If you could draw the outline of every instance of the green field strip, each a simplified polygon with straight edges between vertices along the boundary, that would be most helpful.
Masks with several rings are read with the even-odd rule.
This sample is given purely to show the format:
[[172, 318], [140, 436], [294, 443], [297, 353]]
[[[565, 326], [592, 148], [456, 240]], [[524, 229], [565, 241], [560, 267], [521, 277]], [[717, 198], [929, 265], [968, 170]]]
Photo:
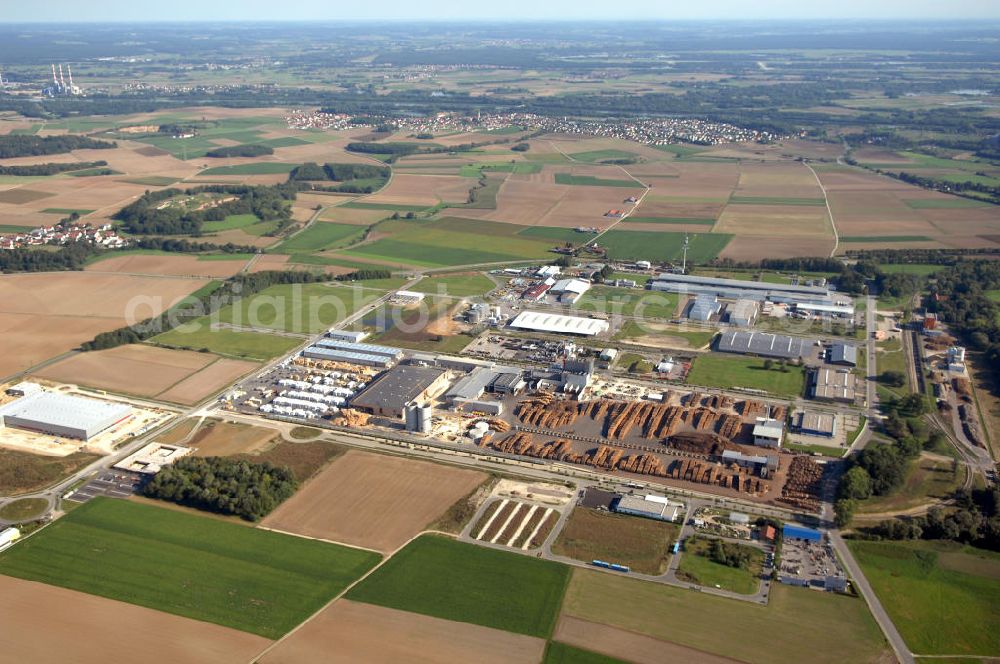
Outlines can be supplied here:
[[555, 183], [561, 185], [584, 186], [593, 186], [614, 187], [642, 189], [643, 185], [633, 180], [611, 179], [599, 178], [594, 176], [584, 175], [575, 175], [567, 173], [555, 173]]

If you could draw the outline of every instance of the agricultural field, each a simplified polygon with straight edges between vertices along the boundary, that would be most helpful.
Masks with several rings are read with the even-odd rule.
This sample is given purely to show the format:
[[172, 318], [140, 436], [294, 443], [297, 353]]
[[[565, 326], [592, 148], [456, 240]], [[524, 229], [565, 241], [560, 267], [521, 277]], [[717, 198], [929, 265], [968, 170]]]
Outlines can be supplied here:
[[417, 652], [423, 660], [442, 662], [482, 662], [486, 664], [527, 664], [540, 662], [545, 646], [544, 640], [472, 624], [459, 622], [342, 599], [331, 605], [259, 660], [263, 664], [306, 664], [318, 661], [331, 661], [331, 653], [335, 653], [335, 660], [345, 662], [393, 662], [414, 661]]
[[[929, 655], [976, 656], [995, 655], [1000, 649], [1000, 617], [995, 610], [1000, 597], [1000, 558], [997, 554], [955, 544], [919, 541], [909, 542], [875, 542], [851, 541], [849, 545], [858, 562], [912, 652]], [[960, 620], [940, 621], [942, 615], [961, 616]]]
[[467, 495], [486, 480], [486, 474], [423, 461], [350, 450], [336, 460], [265, 519], [261, 524], [267, 528], [389, 552], [404, 544], [440, 516], [453, 504]]
[[0, 591], [6, 600], [0, 607], [0, 621], [4, 626], [4, 657], [10, 661], [38, 664], [59, 664], [70, 661], [80, 664], [105, 664], [110, 653], [121, 652], [124, 637], [142, 644], [143, 660], [152, 664], [172, 664], [176, 662], [195, 664], [241, 664], [252, 659], [271, 643], [267, 638], [210, 623], [174, 615], [94, 595], [8, 576], [0, 576]]
[[272, 250], [277, 253], [286, 253], [290, 254], [320, 251], [340, 246], [345, 246], [361, 239], [365, 231], [362, 226], [319, 221], [303, 231], [289, 238]]
[[47, 380], [174, 402], [192, 404], [231, 384], [257, 367], [256, 363], [227, 359], [210, 354], [167, 349], [144, 345], [125, 345], [113, 349], [77, 354], [45, 367], [33, 375]]
[[506, 499], [497, 499], [484, 510], [480, 518], [473, 526], [469, 534], [473, 538], [481, 541], [522, 550], [534, 549], [542, 545], [555, 526], [560, 516], [559, 512], [547, 506]]
[[370, 242], [356, 245], [342, 254], [360, 260], [375, 259], [392, 264], [431, 267], [440, 267], [544, 259], [551, 256], [552, 243], [516, 235], [520, 227], [509, 224], [453, 217], [447, 217], [430, 221], [389, 221], [379, 224]]
[[270, 329], [298, 333], [318, 333], [349, 316], [383, 295], [383, 291], [355, 285], [343, 285], [323, 283], [287, 284], [272, 286], [250, 297], [241, 299], [238, 303], [225, 307], [218, 312], [217, 318], [221, 323], [243, 328]]
[[263, 449], [279, 435], [275, 430], [246, 424], [213, 419], [207, 419], [197, 425], [196, 430], [192, 431], [190, 437], [178, 442], [194, 449], [194, 456], [228, 456], [236, 454], [252, 454]]
[[86, 271], [96, 272], [187, 277], [228, 278], [239, 272], [247, 262], [248, 258], [241, 255], [219, 255], [218, 259], [206, 260], [207, 256], [195, 256], [176, 254], [123, 251], [103, 255], [88, 263]]
[[286, 354], [304, 341], [300, 338], [255, 332], [239, 331], [227, 328], [214, 328], [208, 317], [204, 317], [163, 333], [150, 339], [149, 344], [175, 349], [204, 350], [235, 359], [254, 361], [265, 361]]
[[571, 569], [560, 564], [455, 541], [441, 536], [425, 535], [413, 541], [347, 594], [348, 599], [506, 631], [548, 639], [553, 630]]
[[[681, 260], [685, 234], [674, 232], [657, 232], [630, 230], [620, 230], [616, 228], [598, 238], [598, 244], [607, 248], [609, 257], [613, 259], [628, 260], [677, 261]], [[688, 260], [692, 262], [709, 262], [720, 254], [733, 237], [727, 233], [712, 233], [689, 236]]]
[[637, 572], [654, 575], [662, 574], [666, 571], [670, 556], [670, 550], [679, 532], [679, 528], [673, 524], [639, 517], [616, 514], [577, 506], [572, 512], [553, 545], [553, 553], [590, 563], [594, 559], [625, 565]]
[[[563, 619], [568, 617], [643, 635], [666, 643], [666, 647], [680, 646], [698, 651], [689, 661], [699, 662], [701, 653], [757, 664], [798, 664], [802, 662], [853, 662], [875, 664], [886, 661], [892, 655], [877, 625], [862, 599], [775, 584], [771, 590], [768, 606], [762, 606], [594, 571], [578, 569], [573, 572], [562, 610]], [[749, 638], [748, 635], [767, 635], [763, 638]]]
[[411, 290], [430, 294], [457, 297], [465, 297], [482, 296], [496, 288], [496, 284], [488, 277], [481, 273], [471, 272], [428, 277], [417, 283]]
[[632, 631], [591, 622], [564, 615], [560, 618], [553, 640], [550, 644], [545, 664], [555, 663], [564, 664], [623, 664], [627, 662], [617, 657], [627, 655], [629, 664], [661, 664], [665, 662], [683, 662], [693, 664], [732, 664], [735, 660], [710, 654], [703, 651], [643, 635]]
[[0, 556], [0, 573], [19, 578], [43, 582], [272, 638], [282, 636], [379, 561], [377, 554], [265, 531], [127, 501], [94, 498]]
[[5, 304], [0, 316], [0, 331], [4, 335], [6, 352], [0, 358], [0, 376], [6, 376], [71, 350], [101, 332], [116, 329], [129, 323], [127, 316], [132, 315], [135, 321], [158, 315], [204, 285], [202, 281], [180, 278], [135, 276], [131, 275], [57, 272], [0, 276], [0, 300]]
[[718, 587], [724, 590], [746, 595], [751, 595], [757, 592], [760, 585], [764, 554], [762, 550], [746, 545], [734, 544], [730, 546], [739, 546], [751, 553], [751, 562], [747, 568], [737, 568], [715, 562], [708, 557], [708, 549], [710, 545], [710, 538], [692, 537], [685, 540], [683, 553], [677, 572], [678, 577], [696, 584], [709, 587]]
[[747, 388], [765, 391], [774, 396], [793, 398], [801, 396], [804, 392], [805, 384], [804, 368], [791, 365], [787, 366], [787, 371], [781, 371], [776, 362], [773, 369], [765, 369], [763, 359], [713, 353], [701, 355], [694, 360], [687, 381], [693, 385], [726, 389], [739, 388]]

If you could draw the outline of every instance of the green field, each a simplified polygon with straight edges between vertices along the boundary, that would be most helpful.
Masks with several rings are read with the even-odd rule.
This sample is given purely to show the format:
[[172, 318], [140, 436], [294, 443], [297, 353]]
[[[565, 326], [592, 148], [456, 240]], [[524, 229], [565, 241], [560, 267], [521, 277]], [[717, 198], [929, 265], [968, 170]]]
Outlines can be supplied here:
[[962, 208], [991, 207], [990, 203], [983, 201], [978, 201], [966, 198], [956, 196], [944, 199], [903, 199], [903, 202], [912, 209], [953, 209]]
[[261, 221], [255, 214], [241, 214], [237, 215], [230, 215], [221, 221], [209, 221], [203, 222], [202, 227], [203, 231], [208, 232], [219, 232], [234, 229], [247, 227], [258, 223]]
[[595, 286], [588, 290], [572, 307], [583, 312], [602, 312], [611, 315], [650, 318], [670, 319], [674, 318], [678, 303], [679, 294], [656, 291], [643, 291], [605, 286]]
[[377, 554], [302, 538], [288, 536], [152, 506], [115, 499], [94, 498], [0, 556], [0, 572], [15, 577], [43, 582], [247, 631], [274, 639], [288, 632], [379, 561]]
[[933, 240], [930, 237], [922, 235], [899, 235], [877, 236], [845, 236], [841, 235], [838, 240], [845, 243], [883, 243], [906, 242], [928, 242]]
[[497, 209], [497, 203], [496, 198], [500, 188], [504, 182], [504, 179], [499, 177], [488, 177], [483, 186], [473, 189], [476, 197], [474, 201], [470, 202], [449, 202], [448, 207], [472, 209]]
[[657, 520], [587, 508], [575, 507], [552, 547], [553, 553], [589, 563], [596, 559], [629, 566], [635, 572], [656, 575], [665, 573], [671, 555], [670, 550], [680, 530], [677, 525]]
[[635, 153], [627, 151], [614, 149], [605, 149], [603, 150], [598, 150], [574, 153], [568, 154], [573, 160], [588, 163], [598, 163], [611, 160], [635, 160], [640, 156]]
[[705, 354], [697, 357], [688, 376], [688, 382], [693, 385], [721, 388], [725, 389], [738, 387], [764, 390], [775, 396], [796, 397], [803, 395], [805, 383], [804, 368], [789, 365], [787, 373], [779, 371], [775, 360], [775, 369], [769, 370], [763, 369], [764, 359], [719, 354]]
[[441, 536], [425, 535], [413, 541], [347, 594], [348, 599], [544, 638], [549, 637], [553, 631], [570, 571], [569, 567], [556, 563], [455, 541]]
[[321, 221], [316, 221], [305, 230], [289, 238], [270, 251], [274, 253], [293, 254], [319, 251], [337, 246], [343, 246], [360, 239], [368, 228], [364, 226]]
[[908, 465], [905, 481], [901, 487], [887, 496], [875, 496], [859, 502], [857, 512], [860, 516], [866, 513], [898, 513], [908, 509], [932, 502], [936, 499], [945, 499], [951, 497], [962, 484], [965, 472], [950, 461], [944, 461], [931, 458], [921, 457]]
[[463, 297], [480, 296], [494, 289], [496, 285], [491, 279], [479, 273], [472, 274], [450, 275], [435, 276], [423, 279], [410, 290], [427, 293], [446, 295], [456, 297]]
[[755, 594], [760, 586], [760, 578], [764, 555], [762, 550], [744, 545], [740, 545], [753, 552], [753, 558], [749, 569], [732, 567], [715, 562], [706, 556], [710, 538], [698, 537], [690, 537], [684, 543], [684, 549], [677, 572], [678, 577], [706, 587], [715, 587], [745, 595]]
[[671, 337], [686, 342], [689, 348], [701, 348], [707, 345], [718, 333], [714, 330], [682, 329], [678, 326], [656, 323], [648, 329], [644, 329], [640, 322], [627, 319], [615, 336], [616, 339], [631, 339], [649, 334], [661, 337]]
[[739, 205], [745, 204], [752, 205], [776, 205], [799, 206], [826, 206], [825, 198], [780, 197], [764, 196], [730, 196], [729, 203]]
[[671, 586], [588, 570], [575, 570], [562, 608], [565, 614], [590, 621], [609, 625], [753, 664], [801, 664], [805, 662], [842, 662], [876, 664], [889, 661], [889, 652], [880, 631], [862, 599], [773, 584], [767, 606], [709, 595]]
[[208, 318], [204, 317], [156, 336], [149, 340], [152, 344], [199, 351], [204, 349], [221, 355], [243, 359], [265, 361], [286, 354], [301, 343], [302, 339], [254, 332], [247, 332], [228, 329], [212, 329]]
[[555, 173], [555, 183], [562, 185], [587, 186], [594, 186], [617, 187], [642, 189], [642, 185], [633, 180], [619, 179], [608, 179], [585, 175], [574, 175], [567, 173]]
[[900, 264], [880, 264], [879, 269], [885, 273], [896, 273], [913, 274], [919, 276], [926, 276], [938, 271], [946, 269], [945, 266], [926, 264], [908, 264], [902, 263]]
[[625, 222], [646, 223], [653, 224], [688, 225], [702, 225], [711, 226], [715, 224], [716, 220], [712, 218], [693, 218], [671, 217], [655, 217], [629, 216], [624, 219]]
[[378, 232], [389, 233], [388, 237], [344, 251], [346, 255], [362, 258], [368, 257], [408, 265], [439, 267], [549, 258], [551, 242], [516, 236], [516, 232], [524, 227], [497, 222], [447, 217], [431, 221], [387, 221], [378, 225]]
[[43, 498], [23, 498], [25, 499], [15, 500], [3, 506], [0, 510], [0, 519], [15, 523], [38, 517], [45, 511], [48, 506], [48, 501]]
[[[931, 655], [996, 655], [1000, 650], [1000, 565], [998, 554], [952, 544], [921, 541], [907, 542], [874, 542], [852, 541], [848, 544], [910, 650], [916, 653]], [[954, 619], [941, 620], [944, 615]]]
[[81, 209], [59, 208], [48, 208], [41, 211], [43, 213], [49, 214], [70, 215], [75, 212], [81, 216], [89, 214], [95, 211], [91, 209]]
[[[243, 327], [265, 328], [302, 333], [317, 333], [327, 329], [381, 296], [381, 291], [353, 286], [334, 286], [318, 283], [308, 284], [288, 284], [272, 286], [254, 295], [241, 299], [237, 304], [222, 308], [218, 314], [219, 321]], [[281, 337], [294, 345], [297, 340]]]
[[169, 186], [179, 181], [179, 178], [176, 178], [164, 176], [147, 176], [141, 177], [124, 179], [123, 181], [129, 183], [147, 186]]
[[[597, 242], [608, 249], [608, 256], [613, 259], [628, 260], [673, 261], [681, 259], [683, 246], [686, 234], [677, 232], [659, 232], [611, 230], [600, 237]], [[690, 235], [688, 259], [691, 263], [706, 263], [717, 257], [729, 242], [733, 236], [728, 234], [706, 234]]]
[[548, 644], [542, 664], [628, 664], [626, 661], [574, 647], [553, 640]]
[[518, 232], [517, 235], [522, 237], [537, 238], [541, 238], [558, 242], [568, 242], [575, 245], [584, 244], [592, 238], [592, 234], [579, 232], [572, 228], [537, 226], [532, 226]]
[[480, 177], [484, 171], [492, 173], [501, 172], [516, 174], [535, 174], [541, 172], [543, 164], [530, 162], [486, 162], [484, 163], [468, 164], [461, 167], [459, 175], [466, 177]]
[[288, 174], [300, 164], [273, 162], [260, 162], [228, 166], [222, 166], [209, 168], [198, 173], [198, 177], [205, 176], [261, 175], [282, 174]]

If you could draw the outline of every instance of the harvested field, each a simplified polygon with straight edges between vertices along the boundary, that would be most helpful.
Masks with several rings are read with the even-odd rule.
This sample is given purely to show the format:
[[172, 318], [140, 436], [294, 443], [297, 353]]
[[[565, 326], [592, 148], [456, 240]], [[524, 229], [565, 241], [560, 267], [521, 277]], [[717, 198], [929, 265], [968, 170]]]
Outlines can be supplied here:
[[137, 321], [158, 314], [203, 285], [201, 281], [187, 279], [82, 273], [38, 273], [2, 276], [0, 281], [0, 332], [4, 335], [6, 351], [0, 359], [0, 376], [8, 375], [70, 350], [100, 332], [114, 329], [127, 324], [126, 314], [133, 313]]
[[825, 206], [760, 205], [752, 204], [730, 204], [724, 209], [713, 230], [717, 232], [733, 233], [740, 236], [755, 235], [783, 235], [789, 238], [805, 237], [832, 238], [832, 232]]
[[662, 664], [666, 662], [683, 662], [687, 664], [729, 664], [741, 661], [708, 653], [703, 651], [618, 628], [587, 621], [564, 615], [559, 621], [553, 639], [584, 649], [614, 657], [627, 653], [630, 661], [636, 664]]
[[834, 241], [832, 235], [828, 237], [821, 236], [788, 238], [782, 235], [762, 236], [764, 235], [744, 236], [736, 235], [719, 254], [719, 258], [727, 258], [737, 261], [758, 261], [762, 255], [777, 258], [784, 258], [808, 256], [828, 256], [834, 247]]
[[36, 201], [53, 196], [55, 194], [48, 192], [17, 188], [0, 191], [0, 203], [19, 205]]
[[585, 562], [597, 559], [629, 566], [636, 572], [657, 575], [666, 572], [671, 547], [679, 532], [679, 528], [673, 524], [639, 517], [617, 514], [577, 506], [573, 511], [553, 545], [553, 552]]
[[239, 272], [247, 262], [246, 257], [235, 257], [231, 260], [199, 260], [197, 256], [172, 255], [134, 254], [121, 256], [112, 255], [89, 264], [84, 270], [94, 272], [112, 272], [145, 275], [189, 276], [217, 278], [227, 278]]
[[266, 447], [268, 443], [278, 437], [278, 433], [273, 429], [212, 419], [207, 419], [197, 429], [193, 436], [182, 444], [195, 449], [194, 456], [227, 456], [237, 454], [253, 453]]
[[259, 363], [225, 358], [220, 358], [207, 367], [195, 374], [177, 383], [168, 390], [157, 395], [159, 399], [187, 405], [192, 405], [231, 385], [238, 379], [259, 367]]
[[423, 205], [430, 207], [443, 202], [454, 203], [464, 203], [474, 182], [466, 178], [454, 176], [420, 175], [396, 174], [388, 186], [377, 193], [364, 199], [366, 203]]
[[77, 354], [41, 369], [35, 376], [63, 383], [74, 384], [149, 397], [156, 395], [211, 364], [215, 356], [191, 351], [176, 351], [141, 345], [126, 345], [111, 349]]
[[465, 623], [461, 623], [342, 599], [330, 606], [260, 660], [262, 664], [305, 664], [319, 661], [349, 664], [364, 662], [392, 664], [403, 661], [424, 664], [463, 664], [474, 661], [485, 664], [528, 664], [540, 661], [545, 645], [545, 640]]
[[263, 521], [264, 527], [385, 551], [392, 551], [418, 533], [486, 479], [483, 473], [415, 460], [351, 451], [342, 456]]
[[243, 663], [250, 660], [271, 643], [268, 639], [232, 629], [84, 593], [0, 575], [0, 593], [5, 599], [0, 608], [0, 621], [4, 626], [4, 660], [12, 662], [30, 662], [34, 664], [60, 664], [71, 661], [77, 664], [107, 664], [110, 653], [120, 652], [124, 646], [123, 638], [142, 645], [143, 660], [152, 664], [182, 662], [193, 664]]

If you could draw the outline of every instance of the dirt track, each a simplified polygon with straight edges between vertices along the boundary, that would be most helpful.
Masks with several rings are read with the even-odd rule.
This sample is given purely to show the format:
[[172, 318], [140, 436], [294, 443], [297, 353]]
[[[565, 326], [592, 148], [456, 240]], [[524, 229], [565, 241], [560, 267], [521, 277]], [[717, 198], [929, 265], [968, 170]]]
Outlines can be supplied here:
[[418, 533], [460, 498], [468, 494], [487, 477], [482, 473], [426, 462], [361, 452], [352, 450], [336, 460], [262, 522], [264, 527], [385, 551], [393, 550]]
[[545, 646], [544, 640], [483, 627], [343, 600], [339, 600], [261, 659], [261, 664], [364, 663], [369, 664], [406, 662], [412, 664], [519, 664], [536, 663], [541, 660]]
[[0, 624], [3, 632], [0, 661], [39, 664], [103, 664], [137, 658], [148, 664], [206, 664], [245, 663], [271, 643], [265, 638], [220, 626], [168, 614], [146, 608], [35, 582], [0, 576]]

